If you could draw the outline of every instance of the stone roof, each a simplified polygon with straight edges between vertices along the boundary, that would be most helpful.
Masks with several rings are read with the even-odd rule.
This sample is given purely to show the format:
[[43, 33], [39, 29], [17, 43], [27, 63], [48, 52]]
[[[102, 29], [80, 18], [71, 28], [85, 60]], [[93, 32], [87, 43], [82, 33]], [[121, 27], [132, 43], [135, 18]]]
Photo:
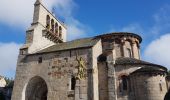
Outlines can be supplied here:
[[[155, 64], [148, 62], [137, 59], [133, 58], [125, 57], [120, 57], [122, 58], [117, 58], [116, 61], [116, 65], [145, 65], [157, 67], [162, 68], [165, 70], [166, 70], [168, 69], [163, 66]], [[149, 68], [153, 70], [156, 68]]]
[[100, 37], [113, 36], [132, 36], [138, 39], [141, 44], [142, 40], [141, 36], [138, 35], [138, 34], [127, 32], [113, 32], [111, 33], [107, 33], [100, 35], [99, 35], [95, 37]]
[[143, 67], [131, 73], [131, 75], [138, 73], [142, 73], [149, 74], [155, 73], [164, 75], [168, 72], [167, 71], [166, 69], [155, 66], [146, 66], [144, 67]]
[[95, 45], [100, 39], [94, 38], [85, 38], [83, 39], [79, 39], [67, 42], [57, 44], [42, 50], [36, 53], [54, 52], [57, 51], [67, 50], [79, 48], [91, 47]]

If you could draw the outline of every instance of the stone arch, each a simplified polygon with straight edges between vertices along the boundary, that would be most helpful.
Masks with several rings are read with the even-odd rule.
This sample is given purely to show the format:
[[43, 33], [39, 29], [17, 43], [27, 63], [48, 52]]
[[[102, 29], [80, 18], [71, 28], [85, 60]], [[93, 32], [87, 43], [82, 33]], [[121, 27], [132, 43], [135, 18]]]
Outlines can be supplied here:
[[125, 57], [133, 57], [134, 53], [133, 52], [132, 46], [133, 44], [131, 39], [129, 38], [128, 37], [125, 41], [125, 47], [127, 48], [123, 49], [126, 51], [124, 51], [125, 53]]
[[51, 19], [51, 30], [54, 34], [54, 26], [55, 28], [54, 24], [54, 20], [52, 19]]
[[58, 23], [56, 21], [55, 26], [55, 33], [58, 37]]
[[122, 93], [123, 95], [127, 95], [129, 91], [130, 92], [131, 92], [132, 86], [130, 76], [127, 74], [123, 74], [118, 76], [118, 82], [119, 80], [118, 84], [119, 82], [118, 87], [118, 91]]
[[121, 43], [121, 39], [119, 38], [115, 38], [114, 41], [115, 42], [114, 46], [116, 50], [116, 53], [117, 57], [122, 57], [123, 55], [123, 47]]
[[50, 17], [51, 16], [47, 15], [46, 20], [46, 28], [49, 29], [50, 29]]
[[61, 39], [62, 35], [62, 28], [63, 27], [59, 26], [59, 36]]
[[25, 96], [25, 100], [47, 100], [48, 88], [46, 83], [45, 80], [38, 76], [34, 76], [36, 77], [31, 78], [29, 82], [28, 83], [27, 88], [26, 86]]

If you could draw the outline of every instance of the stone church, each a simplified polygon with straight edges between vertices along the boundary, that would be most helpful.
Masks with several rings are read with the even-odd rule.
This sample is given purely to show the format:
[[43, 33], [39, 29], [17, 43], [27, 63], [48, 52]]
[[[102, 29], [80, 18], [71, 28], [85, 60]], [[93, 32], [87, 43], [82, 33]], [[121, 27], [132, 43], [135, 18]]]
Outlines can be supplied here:
[[26, 41], [24, 45], [20, 48], [20, 52], [18, 58], [15, 80], [12, 97], [12, 100], [163, 100], [166, 93], [167, 93], [168, 87], [165, 77], [167, 76], [167, 69], [163, 66], [140, 60], [140, 43], [142, 42], [142, 38], [138, 35], [133, 33], [127, 32], [119, 32], [107, 33], [93, 37], [87, 38], [78, 39], [70, 41], [66, 41], [67, 33], [67, 28], [65, 24], [57, 19], [42, 3], [41, 0], [36, 0], [34, 6], [34, 10], [33, 21], [30, 27], [26, 32]]

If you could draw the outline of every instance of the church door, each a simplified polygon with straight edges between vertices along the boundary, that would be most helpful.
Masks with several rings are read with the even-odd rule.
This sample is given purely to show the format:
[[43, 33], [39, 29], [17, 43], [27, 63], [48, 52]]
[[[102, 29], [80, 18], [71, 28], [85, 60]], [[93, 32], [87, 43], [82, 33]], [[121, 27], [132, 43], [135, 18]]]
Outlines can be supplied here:
[[47, 97], [48, 91], [46, 83], [41, 77], [37, 76], [35, 77], [33, 77], [29, 82], [26, 89], [26, 93], [25, 96], [26, 96], [25, 100], [47, 100]]

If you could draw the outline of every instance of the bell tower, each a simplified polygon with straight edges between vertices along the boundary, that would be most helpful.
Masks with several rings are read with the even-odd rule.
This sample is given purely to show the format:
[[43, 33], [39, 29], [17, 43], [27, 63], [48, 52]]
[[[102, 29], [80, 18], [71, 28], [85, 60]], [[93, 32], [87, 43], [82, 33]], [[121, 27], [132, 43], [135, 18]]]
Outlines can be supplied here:
[[24, 50], [24, 52], [31, 53], [35, 53], [50, 46], [55, 45], [57, 43], [67, 42], [66, 41], [66, 33], [67, 29], [65, 24], [57, 19], [42, 3], [42, 0], [36, 0], [35, 5], [34, 3], [34, 8], [33, 21], [30, 27], [30, 28], [27, 29], [26, 34], [26, 41], [24, 45], [21, 49], [22, 50]]

